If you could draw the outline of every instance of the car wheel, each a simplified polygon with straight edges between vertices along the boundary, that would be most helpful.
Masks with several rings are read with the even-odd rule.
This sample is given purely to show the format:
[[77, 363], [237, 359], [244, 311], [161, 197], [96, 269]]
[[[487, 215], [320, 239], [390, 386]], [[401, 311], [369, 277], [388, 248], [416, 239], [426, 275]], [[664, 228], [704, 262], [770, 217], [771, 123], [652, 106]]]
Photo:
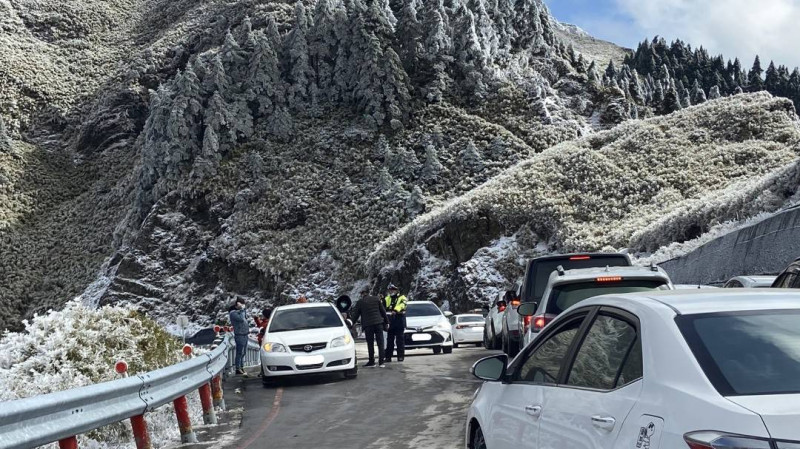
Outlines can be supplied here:
[[459, 344], [458, 343], [454, 343], [453, 346], [453, 348], [458, 348], [459, 346]]
[[475, 345], [476, 347], [480, 347], [484, 345], [481, 343], [476, 343]]
[[486, 442], [481, 428], [477, 427], [473, 435], [471, 445], [471, 449], [487, 449]]
[[433, 353], [437, 355], [441, 353], [442, 351], [442, 347], [440, 346], [438, 346], [433, 348]]
[[451, 354], [453, 351], [453, 347], [449, 347], [445, 346], [446, 347], [442, 347], [442, 352], [443, 350], [444, 354]]
[[508, 354], [513, 357], [517, 355], [520, 349], [520, 343], [516, 341], [509, 341], [508, 347], [509, 351]]
[[358, 370], [357, 366], [353, 368], [354, 369], [344, 371], [344, 375], [345, 379], [354, 379], [356, 378], [358, 374]]

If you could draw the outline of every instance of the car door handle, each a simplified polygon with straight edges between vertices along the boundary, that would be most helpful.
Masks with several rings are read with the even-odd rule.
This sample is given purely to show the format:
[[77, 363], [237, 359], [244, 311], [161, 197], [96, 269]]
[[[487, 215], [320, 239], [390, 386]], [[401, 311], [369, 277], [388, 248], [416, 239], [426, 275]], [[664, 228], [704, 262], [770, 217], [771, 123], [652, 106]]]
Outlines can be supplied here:
[[541, 414], [542, 410], [542, 406], [536, 406], [530, 405], [525, 407], [525, 413], [535, 418], [539, 418]]
[[616, 422], [615, 418], [611, 417], [602, 417], [596, 415], [591, 418], [593, 424], [596, 428], [609, 431], [613, 430]]

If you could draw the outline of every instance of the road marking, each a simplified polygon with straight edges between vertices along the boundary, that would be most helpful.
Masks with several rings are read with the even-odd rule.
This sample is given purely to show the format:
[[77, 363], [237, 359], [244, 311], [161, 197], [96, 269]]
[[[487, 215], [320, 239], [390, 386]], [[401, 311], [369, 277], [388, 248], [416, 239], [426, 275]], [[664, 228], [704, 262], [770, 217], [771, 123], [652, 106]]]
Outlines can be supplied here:
[[271, 411], [256, 432], [242, 445], [237, 448], [240, 449], [246, 449], [266, 431], [266, 430], [278, 415], [280, 408], [283, 391], [284, 391], [282, 387], [276, 391], [276, 393]]

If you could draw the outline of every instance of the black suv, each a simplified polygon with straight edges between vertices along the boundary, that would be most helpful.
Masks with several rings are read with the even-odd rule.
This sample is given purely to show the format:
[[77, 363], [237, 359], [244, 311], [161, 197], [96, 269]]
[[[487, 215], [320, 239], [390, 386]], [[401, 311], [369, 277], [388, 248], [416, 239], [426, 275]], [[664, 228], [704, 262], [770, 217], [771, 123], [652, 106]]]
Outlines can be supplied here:
[[787, 267], [775, 280], [771, 287], [774, 288], [800, 288], [800, 257]]

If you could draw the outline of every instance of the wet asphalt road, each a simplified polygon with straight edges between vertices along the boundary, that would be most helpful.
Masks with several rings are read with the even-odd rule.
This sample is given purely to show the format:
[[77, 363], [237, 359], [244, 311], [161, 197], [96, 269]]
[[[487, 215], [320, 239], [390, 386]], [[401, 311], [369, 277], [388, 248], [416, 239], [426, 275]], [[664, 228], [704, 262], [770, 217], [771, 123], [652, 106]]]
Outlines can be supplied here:
[[[452, 354], [433, 355], [431, 350], [409, 351], [403, 363], [394, 362], [383, 368], [360, 368], [358, 379], [344, 380], [340, 374], [290, 379], [268, 389], [262, 387], [260, 378], [254, 377], [235, 381], [242, 394], [244, 411], [236, 442], [221, 447], [232, 449], [314, 448], [454, 448], [463, 447], [466, 410], [479, 383], [469, 373], [469, 368], [475, 361], [493, 353], [481, 348], [470, 346], [454, 349]], [[360, 366], [366, 361], [366, 345], [360, 342], [357, 347]]]

